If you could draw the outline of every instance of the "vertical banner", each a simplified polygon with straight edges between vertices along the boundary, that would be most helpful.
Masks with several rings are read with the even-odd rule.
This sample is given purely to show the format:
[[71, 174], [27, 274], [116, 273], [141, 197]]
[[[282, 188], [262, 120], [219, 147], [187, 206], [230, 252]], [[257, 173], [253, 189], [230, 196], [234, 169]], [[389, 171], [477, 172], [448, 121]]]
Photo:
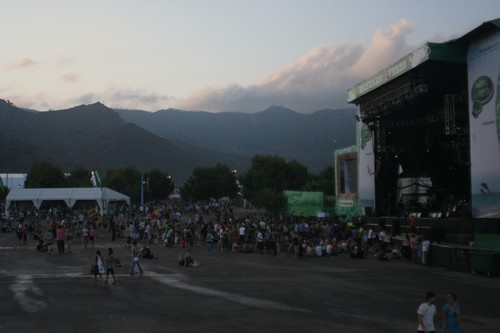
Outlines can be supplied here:
[[495, 33], [470, 45], [468, 52], [468, 82], [471, 160], [471, 195], [472, 217], [477, 218], [500, 218], [500, 33]]
[[357, 128], [357, 141], [359, 145], [359, 197], [361, 208], [362, 210], [375, 211], [375, 179], [376, 169], [373, 146], [373, 131], [368, 126], [368, 125], [358, 121]]

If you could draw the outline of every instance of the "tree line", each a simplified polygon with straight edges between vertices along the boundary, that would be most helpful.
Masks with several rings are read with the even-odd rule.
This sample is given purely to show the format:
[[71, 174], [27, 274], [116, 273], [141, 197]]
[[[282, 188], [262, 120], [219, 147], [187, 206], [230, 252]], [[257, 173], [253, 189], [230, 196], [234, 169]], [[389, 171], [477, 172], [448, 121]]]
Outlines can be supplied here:
[[[219, 164], [213, 167], [197, 167], [192, 170], [192, 175], [179, 188], [182, 199], [189, 201], [197, 201], [227, 197], [233, 199], [240, 197], [247, 199], [256, 207], [264, 208], [271, 211], [280, 211], [284, 203], [283, 191], [288, 190], [324, 192], [326, 196], [334, 196], [334, 166], [328, 166], [317, 175], [308, 173], [307, 167], [294, 160], [288, 162], [283, 158], [271, 155], [256, 155], [252, 158], [250, 169], [239, 175], [236, 170], [231, 170], [227, 165]], [[142, 172], [133, 166], [107, 170], [104, 176], [100, 176], [98, 185], [93, 180], [96, 171], [81, 167], [74, 170], [69, 173], [65, 173], [58, 167], [46, 161], [41, 161], [33, 164], [26, 177], [25, 188], [47, 188], [104, 186], [129, 196], [132, 202], [138, 204], [142, 196], [145, 202], [165, 199], [174, 192], [176, 185], [168, 172], [157, 169]], [[5, 190], [3, 196], [7, 194]]]

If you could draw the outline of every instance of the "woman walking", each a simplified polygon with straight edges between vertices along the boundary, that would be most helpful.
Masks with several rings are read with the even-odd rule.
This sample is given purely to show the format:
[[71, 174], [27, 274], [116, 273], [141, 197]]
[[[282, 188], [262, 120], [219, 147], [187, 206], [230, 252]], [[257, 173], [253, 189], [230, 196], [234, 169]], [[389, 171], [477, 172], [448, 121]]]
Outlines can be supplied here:
[[139, 259], [139, 248], [137, 244], [137, 241], [133, 241], [132, 246], [131, 254], [132, 256], [132, 262], [130, 271], [130, 275], [133, 276], [135, 272], [135, 266], [137, 266], [139, 270], [141, 277], [143, 274], [143, 270], [140, 264]]
[[116, 282], [114, 272], [114, 267], [115, 259], [113, 253], [114, 253], [112, 248], [109, 248], [108, 251], [108, 255], [106, 259], [106, 265], [107, 267], [106, 272], [106, 276], [105, 285], [108, 285], [108, 280], [110, 273], [112, 276], [112, 280], [113, 278], [112, 285], [116, 285]]
[[447, 303], [442, 308], [444, 321], [446, 332], [451, 333], [460, 333], [461, 331], [459, 322], [460, 310], [460, 303], [456, 302], [457, 298], [455, 293], [451, 292], [446, 295]]
[[98, 274], [101, 280], [103, 279], [103, 278], [102, 274], [105, 273], [105, 270], [103, 261], [101, 256], [101, 252], [98, 250], [97, 249], [95, 257], [94, 270], [94, 284], [97, 285], [97, 276]]

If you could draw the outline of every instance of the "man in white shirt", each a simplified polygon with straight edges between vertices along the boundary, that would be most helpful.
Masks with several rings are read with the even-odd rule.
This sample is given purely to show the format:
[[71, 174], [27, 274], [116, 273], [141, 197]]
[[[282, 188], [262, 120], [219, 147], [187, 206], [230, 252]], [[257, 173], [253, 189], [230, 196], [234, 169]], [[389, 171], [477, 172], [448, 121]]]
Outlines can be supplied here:
[[436, 306], [433, 304], [436, 300], [436, 295], [433, 291], [428, 291], [426, 297], [426, 302], [422, 303], [418, 308], [417, 312], [418, 324], [418, 332], [427, 333], [435, 333], [434, 318], [436, 314]]
[[245, 243], [245, 233], [246, 229], [244, 225], [241, 225], [239, 229], [239, 239], [241, 244]]
[[321, 257], [323, 253], [323, 248], [322, 244], [318, 244], [315, 248], [315, 252], [316, 256]]
[[430, 246], [431, 245], [430, 241], [426, 238], [422, 243], [422, 263], [423, 265], [427, 265], [428, 261]]

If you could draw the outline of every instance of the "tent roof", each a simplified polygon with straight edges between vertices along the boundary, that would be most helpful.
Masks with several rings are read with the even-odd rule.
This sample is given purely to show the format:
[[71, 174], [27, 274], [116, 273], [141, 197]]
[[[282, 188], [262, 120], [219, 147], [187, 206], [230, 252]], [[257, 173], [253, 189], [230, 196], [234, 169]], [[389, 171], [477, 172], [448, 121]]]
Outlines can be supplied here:
[[39, 206], [42, 201], [62, 200], [66, 202], [70, 208], [75, 202], [79, 200], [90, 200], [105, 201], [106, 203], [114, 201], [124, 201], [130, 206], [130, 197], [105, 187], [103, 188], [31, 188], [11, 189], [6, 199], [7, 202], [18, 201], [34, 201], [35, 206]]

